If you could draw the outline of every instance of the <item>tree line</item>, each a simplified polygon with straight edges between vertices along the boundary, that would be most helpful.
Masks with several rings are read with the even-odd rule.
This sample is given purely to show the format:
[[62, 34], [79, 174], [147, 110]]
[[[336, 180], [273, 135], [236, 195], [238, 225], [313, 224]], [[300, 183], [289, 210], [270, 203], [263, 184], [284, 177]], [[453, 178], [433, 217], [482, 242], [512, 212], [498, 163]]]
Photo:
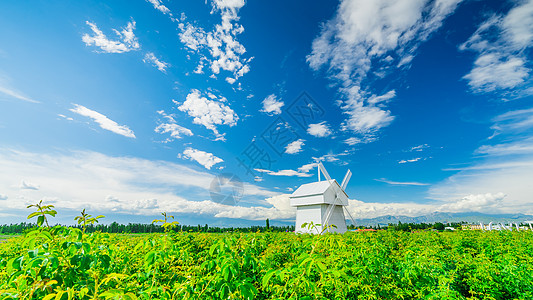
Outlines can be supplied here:
[[[277, 232], [292, 232], [295, 230], [295, 226], [271, 226], [267, 222], [266, 226], [234, 227], [212, 227], [207, 224], [203, 225], [178, 225], [170, 229], [177, 232], [181, 231], [186, 232], [206, 232], [213, 233], [236, 232], [262, 232], [266, 231]], [[94, 225], [90, 224], [85, 227], [85, 232], [90, 233], [98, 231], [108, 233], [161, 233], [165, 231], [163, 227], [157, 224], [146, 224], [138, 223], [120, 224], [116, 222], [108, 224], [98, 224]], [[20, 234], [37, 227], [35, 223], [29, 223], [24, 222], [17, 224], [8, 224], [0, 225], [0, 234]], [[70, 225], [69, 227], [82, 229], [82, 226], [78, 225]]]
[[[295, 231], [295, 226], [270, 226], [268, 218], [263, 226], [237, 227], [214, 227], [207, 224], [203, 225], [177, 225], [171, 229], [175, 231], [196, 232], [222, 233], [229, 232], [262, 232], [266, 231], [277, 232], [291, 232]], [[85, 231], [88, 233], [99, 231], [109, 233], [160, 233], [164, 232], [164, 228], [160, 225], [156, 224], [147, 224], [137, 223], [121, 224], [114, 222], [109, 224], [105, 224], [87, 225]], [[447, 227], [452, 227], [457, 229], [461, 228], [462, 223], [404, 223], [400, 222], [396, 224], [392, 223], [383, 226], [379, 225], [371, 226], [355, 226], [352, 224], [348, 225], [348, 230], [365, 229], [402, 231], [425, 230], [429, 230], [433, 229], [442, 231]], [[21, 234], [36, 227], [36, 224], [23, 222], [18, 224], [0, 225], [0, 234]], [[71, 225], [67, 227], [72, 227], [82, 229], [81, 225]]]

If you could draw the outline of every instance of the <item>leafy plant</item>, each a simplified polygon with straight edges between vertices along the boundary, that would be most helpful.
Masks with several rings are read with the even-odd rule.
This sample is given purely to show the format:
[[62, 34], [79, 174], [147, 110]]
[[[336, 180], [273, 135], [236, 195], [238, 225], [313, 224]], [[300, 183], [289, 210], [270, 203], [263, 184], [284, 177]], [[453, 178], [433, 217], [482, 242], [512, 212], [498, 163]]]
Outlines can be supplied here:
[[157, 223], [163, 223], [161, 226], [164, 228], [165, 232], [168, 232], [172, 230], [175, 226], [179, 225], [179, 222], [175, 221], [169, 222], [169, 219], [174, 219], [174, 216], [170, 215], [166, 215], [168, 214], [166, 212], [162, 212], [164, 213], [160, 213], [164, 216], [164, 219], [163, 220], [159, 219], [154, 220], [153, 219], [152, 224]]
[[87, 224], [95, 225], [94, 224], [94, 223], [98, 223], [98, 219], [103, 218], [105, 217], [102, 215], [96, 216], [98, 217], [93, 217], [85, 212], [85, 209], [83, 209], [80, 215], [81, 216], [77, 216], [74, 218], [78, 223], [78, 225], [82, 225], [82, 231], [85, 232]]
[[[329, 229], [333, 228], [337, 228], [338, 227], [334, 224], [326, 225], [322, 227], [322, 225], [320, 224], [314, 224], [314, 222], [312, 220], [310, 223], [306, 222], [301, 225], [301, 228], [305, 228], [309, 231], [316, 231], [316, 233], [321, 235], [322, 234], [326, 232], [329, 232]], [[319, 228], [323, 227], [322, 228], [322, 229]]]
[[48, 222], [47, 215], [53, 216], [54, 218], [57, 213], [54, 209], [53, 211], [54, 206], [52, 205], [44, 205], [42, 204], [42, 200], [40, 200], [39, 203], [27, 206], [27, 208], [35, 207], [37, 211], [34, 212], [29, 215], [28, 215], [27, 219], [31, 219], [32, 218], [37, 217], [37, 224], [40, 228], [45, 222], [47, 227], [50, 227]]

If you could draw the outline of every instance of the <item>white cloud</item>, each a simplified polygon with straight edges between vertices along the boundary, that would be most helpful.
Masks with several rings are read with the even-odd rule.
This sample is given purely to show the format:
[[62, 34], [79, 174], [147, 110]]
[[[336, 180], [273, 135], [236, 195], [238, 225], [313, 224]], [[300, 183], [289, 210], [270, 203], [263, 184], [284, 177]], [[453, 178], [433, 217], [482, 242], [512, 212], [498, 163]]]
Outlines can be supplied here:
[[183, 138], [182, 137], [182, 135], [192, 136], [193, 135], [192, 131], [186, 128], [174, 123], [164, 123], [159, 125], [155, 128], [155, 132], [160, 133], [170, 133], [171, 137], [177, 139]]
[[263, 169], [253, 169], [255, 170], [262, 173], [267, 173], [268, 175], [277, 176], [286, 176], [291, 177], [295, 176], [300, 177], [309, 177], [313, 175], [306, 172], [297, 171], [288, 169], [276, 171], [267, 170]]
[[204, 30], [189, 23], [185, 25], [180, 23], [179, 27], [181, 31], [179, 35], [181, 42], [187, 47], [194, 51], [198, 51], [200, 47], [202, 47], [207, 44], [206, 34]]
[[495, 124], [490, 128], [496, 132], [488, 139], [492, 139], [501, 133], [510, 132], [518, 133], [523, 132], [533, 127], [533, 107], [528, 109], [516, 110], [505, 113], [498, 116], [493, 119]]
[[362, 91], [361, 91], [359, 86], [351, 86], [353, 87], [343, 89], [344, 94], [348, 97], [341, 107], [346, 115], [348, 116], [342, 124], [341, 128], [344, 130], [349, 130], [355, 133], [360, 134], [363, 138], [367, 139], [384, 127], [387, 127], [394, 119], [390, 111], [386, 110], [381, 107], [375, 106], [372, 104], [368, 104], [367, 98], [382, 97]]
[[423, 204], [411, 202], [403, 203], [394, 202], [386, 203], [375, 203], [349, 199], [349, 204], [347, 208], [353, 218], [360, 219], [364, 219], [390, 215], [395, 216], [416, 216], [425, 215], [436, 211], [437, 206], [428, 204]]
[[483, 145], [476, 149], [475, 153], [480, 154], [495, 155], [500, 156], [505, 155], [520, 154], [524, 154], [529, 155], [533, 153], [533, 137], [532, 137], [512, 142], [508, 142], [494, 145]]
[[154, 7], [154, 8], [158, 10], [164, 14], [166, 14], [172, 16], [172, 14], [168, 8], [164, 5], [162, 4], [161, 0], [147, 0], [147, 2], [151, 3]]
[[486, 210], [493, 213], [520, 213], [529, 214], [533, 213], [533, 201], [530, 196], [533, 195], [533, 188], [531, 184], [531, 178], [533, 178], [533, 158], [529, 157], [516, 160], [512, 164], [509, 156], [500, 162], [490, 162], [467, 168], [449, 177], [443, 181], [432, 186], [429, 191], [429, 196], [434, 199], [445, 201], [450, 201], [454, 199], [466, 197], [463, 195], [485, 195], [489, 193], [493, 195], [501, 195], [500, 192], [508, 196], [501, 198], [500, 204], [498, 208], [490, 207], [486, 207]]
[[161, 71], [161, 72], [166, 73], [166, 69], [170, 66], [169, 64], [156, 58], [154, 54], [150, 52], [148, 54], [147, 52], [143, 60], [146, 63], [151, 63]]
[[294, 220], [296, 213], [296, 209], [290, 206], [289, 194], [281, 194], [265, 199], [265, 203], [271, 207], [260, 207], [256, 206], [252, 207], [234, 207], [234, 209], [228, 209], [217, 214], [216, 217], [239, 218], [253, 220], [263, 220], [267, 219], [274, 220], [276, 219], [281, 220]]
[[439, 207], [439, 210], [449, 212], [481, 211], [486, 211], [492, 208], [496, 208], [502, 204], [503, 200], [506, 196], [504, 193], [500, 192], [495, 194], [489, 193], [473, 195], [469, 195], [464, 197], [460, 200], [456, 202], [445, 204]]
[[351, 137], [347, 139], [344, 142], [349, 145], [351, 146], [364, 142], [360, 139], [355, 137]]
[[123, 136], [131, 138], [135, 138], [134, 132], [128, 127], [124, 125], [120, 125], [115, 122], [104, 115], [80, 105], [74, 104], [75, 107], [69, 110], [80, 115], [93, 119], [102, 128]]
[[476, 52], [478, 56], [470, 73], [464, 76], [470, 86], [474, 92], [483, 93], [501, 91], [505, 94], [517, 96], [521, 94], [531, 94], [530, 84], [531, 80], [529, 75], [531, 71], [527, 66], [527, 49], [531, 48], [533, 37], [533, 0], [515, 2], [516, 6], [511, 9], [506, 15], [493, 15], [483, 22], [469, 39], [458, 48], [462, 50], [468, 50]]
[[[209, 200], [209, 188], [214, 176], [206, 172], [197, 171], [179, 164], [167, 161], [154, 161], [131, 157], [113, 157], [94, 152], [67, 152], [48, 154], [35, 153], [4, 149], [0, 149], [0, 164], [2, 168], [0, 175], [0, 190], [11, 197], [0, 206], [0, 213], [21, 211], [20, 218], [24, 219], [26, 215], [26, 206], [37, 202], [41, 199], [45, 199], [45, 203], [54, 204], [56, 209], [78, 212], [85, 208], [90, 211], [106, 214], [111, 213], [142, 215], [158, 215], [163, 211], [171, 213], [199, 214], [215, 217], [220, 213], [228, 213], [228, 211], [246, 211], [254, 208], [232, 207], [215, 203]], [[273, 197], [279, 194], [255, 185], [245, 183], [243, 202], [249, 196]], [[264, 213], [273, 212], [281, 216], [276, 207], [284, 207], [282, 202], [276, 198], [264, 202], [264, 207], [257, 207], [256, 210]], [[32, 181], [40, 183], [39, 190], [20, 189], [20, 182], [31, 175]], [[252, 219], [263, 217], [250, 214], [246, 217]], [[60, 222], [73, 222], [70, 217]]]
[[85, 34], [82, 37], [82, 41], [88, 46], [95, 46], [100, 48], [102, 52], [111, 53], [122, 53], [131, 51], [139, 49], [140, 45], [136, 37], [133, 32], [136, 23], [132, 20], [120, 31], [113, 29], [113, 30], [120, 40], [112, 40], [108, 39], [106, 35], [97, 27], [95, 23], [87, 21], [86, 22], [91, 28], [93, 35]]
[[426, 183], [414, 182], [401, 182], [388, 180], [384, 178], [380, 178], [382, 179], [373, 179], [376, 181], [383, 182], [392, 185], [412, 186], [425, 186], [430, 185]]
[[62, 114], [58, 114], [58, 116], [65, 119], [69, 121], [73, 121], [73, 118], [69, 117], [66, 116]]
[[263, 109], [259, 111], [269, 114], [274, 115], [282, 114], [281, 113], [281, 107], [285, 106], [283, 101], [278, 101], [275, 95], [271, 94], [264, 99], [262, 103], [263, 105]]
[[388, 126], [394, 118], [384, 105], [396, 95], [394, 89], [381, 95], [372, 91], [371, 86], [362, 86], [363, 82], [370, 83], [374, 80], [382, 78], [395, 68], [404, 68], [409, 66], [419, 45], [441, 26], [444, 19], [454, 11], [460, 0], [440, 0], [436, 1], [418, 0], [401, 0], [397, 1], [381, 0], [370, 1], [362, 0], [342, 0], [334, 18], [325, 23], [319, 36], [312, 42], [312, 53], [306, 57], [310, 67], [315, 70], [325, 67], [333, 80], [339, 84], [344, 100], [341, 107], [347, 116], [342, 128], [346, 130], [350, 130], [364, 137], [371, 136], [384, 127]]
[[405, 160], [401, 160], [397, 163], [401, 164], [415, 162], [419, 161], [421, 158], [422, 157], [418, 157], [416, 158]]
[[503, 57], [493, 53], [487, 53], [479, 56], [474, 63], [474, 67], [469, 74], [465, 75], [464, 78], [468, 80], [471, 87], [478, 92], [491, 92], [500, 89], [511, 89], [523, 83], [528, 78], [530, 70], [524, 66], [526, 63], [524, 59], [516, 57]]
[[302, 150], [302, 146], [304, 145], [304, 141], [303, 139], [299, 139], [297, 140], [292, 142], [287, 145], [285, 149], [285, 153], [290, 154], [296, 154], [301, 152]]
[[220, 158], [215, 156], [211, 153], [191, 148], [187, 148], [183, 153], [183, 158], [193, 160], [197, 162], [209, 170], [214, 165], [222, 162], [224, 161]]
[[217, 137], [217, 139], [224, 139], [224, 135], [219, 133], [216, 126], [219, 125], [235, 126], [239, 118], [236, 113], [228, 106], [224, 104], [225, 98], [210, 100], [200, 94], [198, 90], [193, 89], [186, 97], [186, 101], [181, 104], [178, 108], [180, 111], [187, 112], [189, 116], [193, 117], [193, 123], [202, 125], [208, 129], [212, 130]]
[[179, 36], [182, 43], [191, 50], [199, 53], [200, 57], [200, 63], [203, 68], [203, 61], [209, 63], [212, 75], [219, 74], [221, 70], [227, 71], [231, 73], [233, 77], [226, 77], [226, 81], [231, 84], [235, 83], [239, 78], [250, 71], [249, 63], [253, 57], [247, 58], [242, 57], [246, 51], [245, 47], [235, 38], [244, 31], [244, 27], [236, 22], [239, 21], [238, 12], [245, 4], [243, 0], [227, 1], [219, 1], [217, 0], [212, 2], [212, 13], [218, 12], [221, 16], [221, 24], [216, 24], [214, 30], [206, 32], [203, 28], [195, 26], [190, 23], [180, 23], [179, 26], [180, 31]]
[[[160, 124], [155, 128], [155, 132], [163, 134], [166, 133], [170, 133], [171, 138], [176, 139], [181, 139], [182, 135], [193, 136], [193, 134], [191, 130], [182, 126], [178, 125], [172, 115], [168, 115], [162, 110], [157, 113], [164, 117], [167, 121]], [[166, 140], [171, 142], [171, 139]]]
[[[523, 156], [530, 156], [533, 152], [533, 137], [530, 131], [533, 127], [533, 108], [529, 108], [527, 109], [513, 110], [499, 115], [492, 119], [494, 123], [491, 127], [494, 131], [493, 135], [489, 137], [489, 141], [494, 143], [492, 144], [483, 145], [476, 149], [475, 153], [494, 157], [495, 156], [500, 157], [520, 155]], [[500, 140], [499, 144], [497, 140]]]
[[35, 185], [31, 183], [29, 183], [23, 180], [21, 183], [20, 188], [20, 189], [31, 190], [39, 190], [39, 186]]
[[302, 165], [300, 168], [299, 166], [298, 170], [299, 172], [303, 172], [307, 173], [311, 170], [317, 166], [317, 163], [311, 163], [309, 164]]
[[397, 202], [381, 203], [373, 203], [356, 200], [349, 200], [349, 206], [347, 207], [352, 217], [362, 219], [372, 218], [390, 215], [393, 216], [408, 216], [413, 217], [431, 214], [437, 212], [469, 212], [496, 213], [501, 212], [500, 208], [505, 197], [504, 193], [486, 193], [484, 194], [469, 195], [446, 202], [439, 202], [430, 204], [410, 202], [404, 203]]
[[416, 152], [420, 152], [430, 147], [428, 144], [420, 144], [422, 145], [415, 146], [409, 149], [411, 150], [408, 151], [412, 152], [414, 151]]
[[316, 124], [309, 124], [307, 131], [310, 135], [312, 135], [316, 137], [326, 137], [332, 134], [332, 132], [325, 120], [323, 122]]
[[0, 194], [0, 200], [7, 200], [8, 198], [8, 196], [4, 194]]
[[2, 93], [6, 95], [17, 99], [20, 100], [33, 103], [41, 103], [38, 101], [30, 98], [24, 95], [24, 94], [9, 86], [2, 80], [0, 80], [0, 93]]
[[349, 153], [346, 149], [344, 152], [338, 153], [329, 153], [324, 155], [320, 157], [313, 157], [313, 161], [314, 160], [317, 162], [323, 161], [330, 162], [338, 162], [340, 161], [339, 157], [345, 156], [349, 155]]

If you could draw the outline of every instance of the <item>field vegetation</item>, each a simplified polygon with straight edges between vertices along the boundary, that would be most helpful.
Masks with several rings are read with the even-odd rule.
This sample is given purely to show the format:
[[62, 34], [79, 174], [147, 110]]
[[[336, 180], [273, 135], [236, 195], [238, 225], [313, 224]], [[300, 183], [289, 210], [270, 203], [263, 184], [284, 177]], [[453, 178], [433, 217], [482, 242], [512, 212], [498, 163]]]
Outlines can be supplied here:
[[0, 299], [280, 299], [533, 299], [533, 236], [531, 232], [499, 232], [459, 231], [455, 232], [382, 230], [375, 232], [349, 232], [345, 234], [304, 235], [282, 232], [216, 233], [173, 231], [178, 223], [166, 216], [160, 223], [165, 232], [140, 235], [129, 235], [86, 231], [87, 227], [96, 223], [101, 216], [95, 218], [84, 212], [76, 219], [81, 227], [47, 226], [49, 218], [55, 215], [53, 207], [38, 203], [29, 218], [36, 218], [38, 227], [0, 244]]

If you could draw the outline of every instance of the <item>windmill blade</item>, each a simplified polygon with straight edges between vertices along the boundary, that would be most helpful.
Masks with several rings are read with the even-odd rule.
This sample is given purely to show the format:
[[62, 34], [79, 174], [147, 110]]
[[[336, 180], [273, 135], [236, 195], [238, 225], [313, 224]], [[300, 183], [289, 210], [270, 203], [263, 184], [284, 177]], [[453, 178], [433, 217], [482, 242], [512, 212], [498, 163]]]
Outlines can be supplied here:
[[[329, 183], [331, 187], [332, 187], [337, 197], [337, 195], [342, 191], [338, 190], [341, 188], [340, 187], [337, 182], [337, 184], [333, 184], [333, 181], [335, 180], [332, 180], [329, 174], [321, 162], [319, 162], [318, 165], [320, 172], [321, 170], [323, 174], [326, 179]], [[351, 175], [351, 172], [350, 173]]]
[[354, 218], [353, 218], [348, 210], [347, 206], [343, 206], [344, 209], [350, 218], [352, 222], [352, 223], [354, 226], [355, 228], [355, 223], [356, 225]]
[[345, 189], [352, 175], [351, 171], [349, 170], [348, 170], [342, 182], [341, 187], [342, 190], [346, 190]]
[[329, 221], [330, 219], [335, 206], [338, 198], [337, 194], [336, 196], [333, 203], [329, 205], [327, 210], [326, 213], [326, 217], [324, 222], [323, 227], [329, 225]]
[[331, 181], [331, 178], [325, 168], [321, 162], [319, 162], [318, 166], [320, 170], [323, 174], [326, 179], [326, 180]]

